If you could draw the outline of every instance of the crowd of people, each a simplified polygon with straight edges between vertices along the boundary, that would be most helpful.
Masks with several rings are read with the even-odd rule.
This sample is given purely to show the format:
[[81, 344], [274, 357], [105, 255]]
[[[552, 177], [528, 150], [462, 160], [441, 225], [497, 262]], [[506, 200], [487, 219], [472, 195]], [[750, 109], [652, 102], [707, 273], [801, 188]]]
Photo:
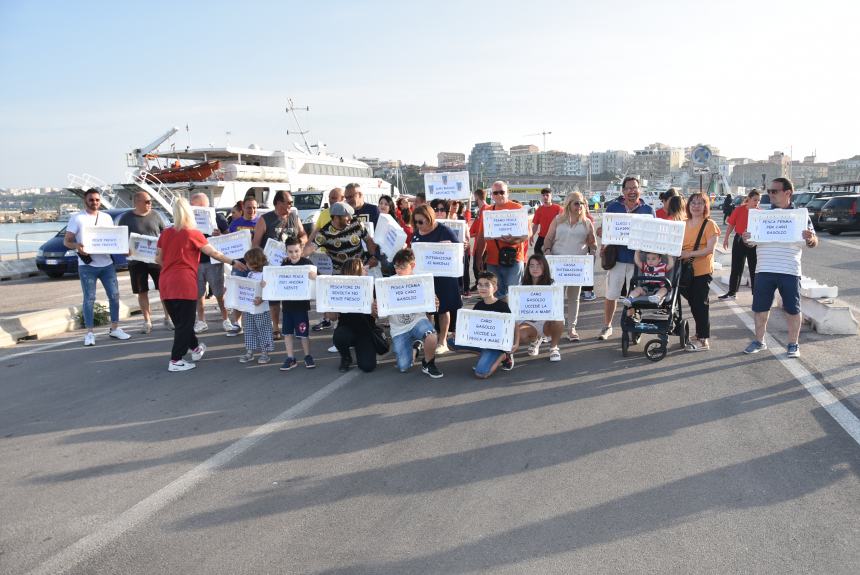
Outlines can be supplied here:
[[[214, 296], [226, 336], [244, 335], [245, 352], [239, 362], [270, 363], [276, 341], [283, 340], [286, 354], [280, 369], [287, 372], [298, 366], [297, 342], [305, 369], [315, 368], [309, 333], [332, 329], [331, 351], [340, 354], [340, 371], [348, 371], [354, 364], [365, 373], [376, 369], [378, 356], [393, 348], [397, 370], [407, 373], [420, 358], [421, 371], [434, 379], [444, 376], [435, 359], [452, 351], [475, 352], [479, 357], [473, 369], [476, 378], [488, 378], [498, 369], [513, 369], [515, 352], [523, 345], [530, 356], [540, 355], [542, 344], [549, 344], [549, 362], [561, 361], [560, 340], [578, 341], [580, 301], [595, 299], [593, 286], [570, 286], [565, 289], [564, 321], [524, 321], [515, 326], [512, 349], [479, 349], [455, 345], [457, 311], [475, 294], [474, 310], [510, 313], [507, 297], [512, 286], [552, 285], [548, 255], [599, 255], [606, 271], [602, 324], [598, 340], [611, 338], [618, 301], [627, 306], [638, 296], [660, 303], [670, 289], [678, 289], [689, 305], [696, 332], [684, 348], [692, 353], [711, 349], [709, 293], [714, 269], [714, 252], [722, 229], [712, 218], [709, 196], [695, 192], [685, 199], [672, 189], [661, 195], [663, 207], [656, 212], [641, 199], [638, 178], [626, 177], [621, 196], [606, 203], [606, 213], [649, 214], [665, 219], [686, 222], [680, 258], [634, 252], [624, 246], [600, 245], [602, 227], [596, 226], [586, 199], [578, 191], [567, 194], [562, 205], [554, 204], [551, 190], [545, 188], [527, 235], [486, 238], [482, 213], [487, 210], [519, 210], [524, 206], [510, 199], [507, 183], [496, 180], [487, 194], [482, 188], [473, 192], [474, 216], [466, 202], [435, 199], [428, 203], [421, 192], [415, 198], [382, 196], [375, 205], [365, 201], [359, 184], [332, 189], [312, 231], [308, 234], [294, 209], [291, 193], [279, 190], [273, 199], [273, 210], [259, 216], [255, 197], [238, 203], [229, 218], [218, 215], [211, 230], [213, 236], [247, 229], [252, 235], [252, 248], [240, 259], [230, 258], [214, 249], [196, 226], [192, 206], [208, 208], [209, 198], [200, 193], [173, 202], [173, 225], [165, 228], [145, 191], [134, 196], [134, 209], [118, 218], [117, 225], [127, 225], [130, 233], [158, 237], [155, 263], [129, 259], [129, 274], [144, 320], [143, 333], [151, 333], [152, 323], [148, 290], [150, 280], [159, 292], [168, 328], [175, 329], [169, 371], [192, 370], [207, 351], [196, 335], [209, 330], [203, 300]], [[421, 242], [448, 243], [464, 241], [463, 277], [433, 277], [436, 309], [431, 313], [400, 314], [379, 318], [375, 301], [371, 313], [326, 313], [313, 328], [309, 323], [310, 301], [264, 301], [258, 296], [251, 311], [231, 312], [225, 305], [225, 269], [261, 283], [266, 265], [310, 265], [314, 251], [328, 255], [334, 275], [411, 275], [417, 262], [411, 247]], [[800, 306], [799, 284], [802, 246], [791, 244], [753, 244], [747, 229], [750, 210], [758, 209], [761, 193], [754, 189], [727, 217], [728, 231], [722, 243], [727, 248], [732, 231], [732, 267], [728, 291], [717, 299], [723, 301], [736, 298], [745, 263], [749, 264], [757, 338], [743, 351], [752, 354], [766, 348], [764, 334], [775, 291], [779, 290], [789, 325], [788, 356], [799, 356]], [[67, 248], [78, 251], [86, 346], [94, 346], [93, 307], [97, 280], [102, 282], [110, 303], [110, 337], [123, 340], [132, 337], [119, 326], [119, 289], [112, 257], [86, 253], [80, 236], [84, 226], [110, 226], [115, 223], [100, 207], [100, 193], [94, 189], [85, 192], [85, 208], [70, 220], [64, 240]], [[406, 245], [390, 258], [375, 244], [365, 223], [377, 224], [382, 213], [392, 217], [406, 234]], [[777, 177], [768, 189], [773, 209], [790, 209], [793, 186], [789, 180]], [[666, 286], [663, 279], [674, 265], [689, 267], [689, 278], [677, 286]], [[282, 243], [287, 257], [270, 263], [263, 249], [269, 239]], [[809, 248], [818, 244], [810, 222], [802, 236]], [[446, 222], [462, 219], [466, 230], [463, 240]], [[652, 281], [630, 291], [633, 276], [652, 277]]]

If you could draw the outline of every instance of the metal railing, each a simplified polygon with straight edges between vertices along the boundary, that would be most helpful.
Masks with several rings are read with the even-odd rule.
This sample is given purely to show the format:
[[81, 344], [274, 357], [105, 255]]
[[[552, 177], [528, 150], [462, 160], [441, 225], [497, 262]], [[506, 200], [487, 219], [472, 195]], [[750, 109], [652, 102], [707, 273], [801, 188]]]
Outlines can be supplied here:
[[[31, 231], [17, 232], [15, 236], [16, 259], [20, 260], [21, 258], [20, 242], [19, 237], [25, 235], [38, 235], [55, 234], [59, 230], [54, 231], [46, 230], [41, 230], [39, 231]], [[40, 245], [46, 241], [51, 238], [46, 238], [48, 239], [41, 240]], [[29, 241], [25, 240], [25, 243], [36, 243], [33, 241]]]

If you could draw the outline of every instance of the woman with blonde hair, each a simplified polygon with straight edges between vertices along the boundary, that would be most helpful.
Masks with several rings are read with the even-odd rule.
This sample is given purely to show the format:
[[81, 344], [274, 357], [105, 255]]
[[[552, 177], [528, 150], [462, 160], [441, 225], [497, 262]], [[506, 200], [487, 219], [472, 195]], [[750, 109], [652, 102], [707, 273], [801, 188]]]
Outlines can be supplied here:
[[[581, 192], [571, 192], [565, 199], [563, 212], [554, 219], [550, 225], [543, 247], [544, 255], [585, 255], [597, 246], [593, 225], [587, 216], [587, 204]], [[579, 341], [579, 336], [576, 329], [578, 318], [581, 286], [570, 286], [566, 287], [568, 337], [569, 341]]]
[[202, 358], [206, 348], [205, 344], [199, 343], [193, 329], [196, 317], [198, 264], [201, 252], [220, 262], [230, 264], [241, 270], [248, 269], [241, 263], [229, 258], [208, 244], [206, 239], [196, 227], [193, 213], [186, 199], [180, 198], [175, 201], [173, 208], [174, 225], [165, 229], [160, 235], [157, 245], [156, 262], [162, 266], [159, 284], [160, 292], [166, 311], [175, 325], [174, 340], [168, 370], [174, 372], [190, 370], [196, 367], [195, 363], [185, 361], [183, 357], [190, 349], [192, 361], [196, 361]]

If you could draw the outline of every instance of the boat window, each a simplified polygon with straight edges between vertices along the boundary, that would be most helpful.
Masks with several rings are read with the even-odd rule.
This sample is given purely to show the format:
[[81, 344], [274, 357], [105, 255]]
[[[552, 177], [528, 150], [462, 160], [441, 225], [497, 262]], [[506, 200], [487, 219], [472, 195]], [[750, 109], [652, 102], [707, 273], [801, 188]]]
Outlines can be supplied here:
[[314, 210], [319, 209], [324, 195], [321, 193], [298, 193], [293, 195], [294, 207], [299, 210]]

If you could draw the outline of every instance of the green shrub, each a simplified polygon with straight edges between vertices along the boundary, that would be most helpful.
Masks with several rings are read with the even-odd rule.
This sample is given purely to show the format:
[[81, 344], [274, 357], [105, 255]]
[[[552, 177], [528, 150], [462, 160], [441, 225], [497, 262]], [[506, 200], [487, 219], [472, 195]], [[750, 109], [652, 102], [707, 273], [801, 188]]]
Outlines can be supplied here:
[[[100, 303], [94, 303], [93, 324], [95, 326], [100, 326], [108, 324], [110, 320], [109, 313], [109, 308]], [[83, 328], [85, 325], [82, 309], [75, 317], [77, 323], [79, 327]]]

